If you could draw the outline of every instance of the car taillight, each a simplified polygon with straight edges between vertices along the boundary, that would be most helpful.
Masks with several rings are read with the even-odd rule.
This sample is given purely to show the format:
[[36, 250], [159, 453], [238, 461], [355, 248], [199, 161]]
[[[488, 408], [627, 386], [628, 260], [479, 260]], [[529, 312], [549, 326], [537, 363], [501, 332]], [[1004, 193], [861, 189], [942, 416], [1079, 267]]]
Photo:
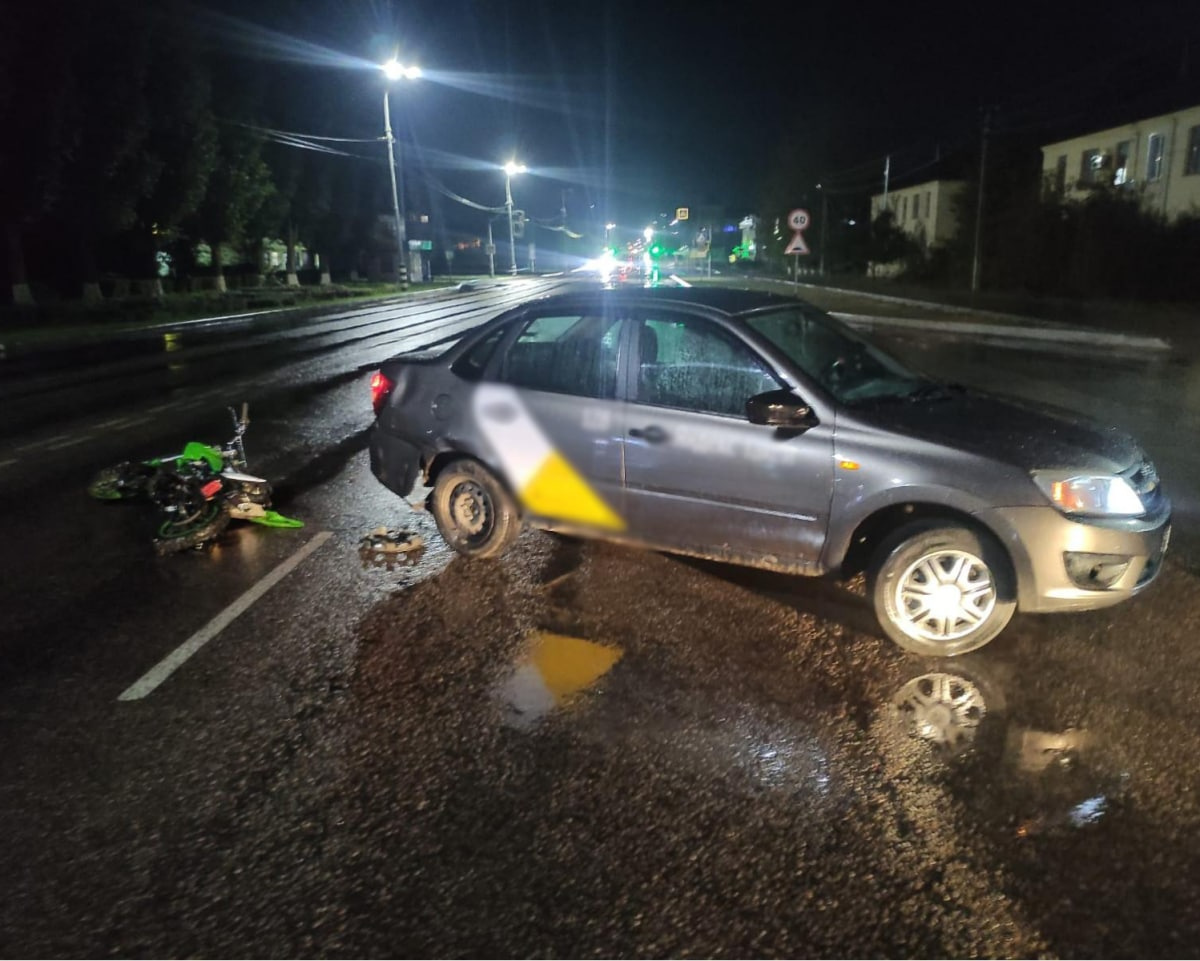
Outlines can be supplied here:
[[376, 371], [370, 381], [371, 396], [374, 413], [378, 416], [395, 386], [393, 382], [381, 371]]

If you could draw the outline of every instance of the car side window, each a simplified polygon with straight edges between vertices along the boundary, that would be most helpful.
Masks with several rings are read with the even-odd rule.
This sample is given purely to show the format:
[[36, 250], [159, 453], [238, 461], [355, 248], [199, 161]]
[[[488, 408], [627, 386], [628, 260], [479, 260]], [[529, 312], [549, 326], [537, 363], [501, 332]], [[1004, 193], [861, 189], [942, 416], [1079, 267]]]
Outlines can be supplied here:
[[745, 418], [745, 402], [754, 395], [785, 386], [751, 348], [712, 322], [699, 318], [644, 318], [638, 333], [639, 356], [637, 399], [641, 403]]
[[571, 314], [535, 317], [523, 330], [507, 351], [500, 375], [502, 382], [529, 389], [604, 399], [614, 398], [616, 389], [619, 321], [613, 316]]

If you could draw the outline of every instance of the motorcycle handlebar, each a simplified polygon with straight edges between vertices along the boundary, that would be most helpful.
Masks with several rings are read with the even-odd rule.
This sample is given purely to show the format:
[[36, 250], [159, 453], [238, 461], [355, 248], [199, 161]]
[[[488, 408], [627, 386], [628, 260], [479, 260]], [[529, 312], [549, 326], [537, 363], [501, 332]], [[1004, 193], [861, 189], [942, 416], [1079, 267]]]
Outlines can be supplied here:
[[249, 423], [248, 416], [248, 402], [243, 402], [239, 419], [238, 412], [232, 407], [228, 408], [234, 423], [235, 431], [237, 435], [244, 433]]

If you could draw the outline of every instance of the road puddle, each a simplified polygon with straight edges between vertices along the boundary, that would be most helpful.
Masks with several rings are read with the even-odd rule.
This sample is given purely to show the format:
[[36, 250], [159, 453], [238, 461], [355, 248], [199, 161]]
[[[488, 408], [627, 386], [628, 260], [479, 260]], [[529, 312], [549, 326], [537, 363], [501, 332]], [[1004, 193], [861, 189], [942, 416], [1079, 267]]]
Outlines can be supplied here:
[[1106, 762], [1103, 746], [1092, 732], [1072, 725], [1053, 731], [1019, 723], [1009, 713], [1006, 698], [995, 677], [935, 670], [910, 678], [891, 697], [888, 706], [891, 726], [906, 742], [927, 744], [931, 756], [944, 764], [944, 770], [965, 772], [963, 779], [950, 781], [953, 793], [979, 815], [1001, 826], [1004, 833], [1022, 839], [1087, 829], [1111, 818], [1125, 803], [1129, 775]]
[[497, 688], [496, 695], [504, 710], [505, 724], [526, 730], [552, 711], [566, 707], [582, 693], [593, 687], [623, 656], [623, 649], [553, 632], [539, 631], [530, 636], [515, 669]]
[[947, 672], [932, 672], [909, 680], [893, 697], [891, 704], [898, 720], [910, 736], [931, 743], [943, 754], [956, 755], [972, 748], [981, 723], [989, 710], [984, 690], [970, 679]]

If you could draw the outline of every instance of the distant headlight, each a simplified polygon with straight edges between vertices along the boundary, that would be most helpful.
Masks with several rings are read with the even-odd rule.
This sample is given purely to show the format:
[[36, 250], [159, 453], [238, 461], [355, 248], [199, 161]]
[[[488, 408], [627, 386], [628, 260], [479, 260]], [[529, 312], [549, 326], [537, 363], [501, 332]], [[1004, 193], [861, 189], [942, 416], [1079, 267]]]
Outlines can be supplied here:
[[1070, 475], [1054, 471], [1036, 471], [1031, 475], [1036, 484], [1057, 508], [1067, 514], [1121, 516], [1135, 516], [1145, 513], [1145, 508], [1138, 494], [1124, 478], [1118, 476], [1082, 474]]

